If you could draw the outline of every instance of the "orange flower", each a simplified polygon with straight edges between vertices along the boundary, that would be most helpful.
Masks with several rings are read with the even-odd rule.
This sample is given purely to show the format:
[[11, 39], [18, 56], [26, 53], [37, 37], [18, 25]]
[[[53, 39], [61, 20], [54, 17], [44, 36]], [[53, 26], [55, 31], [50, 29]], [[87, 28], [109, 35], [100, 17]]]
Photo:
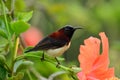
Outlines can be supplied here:
[[35, 46], [43, 37], [42, 32], [35, 27], [30, 27], [27, 31], [21, 34], [22, 40], [24, 44], [25, 47], [30, 46]]
[[[27, 31], [21, 34], [21, 39], [23, 47], [34, 46], [43, 38], [42, 32], [35, 27], [33, 27], [31, 26]], [[20, 55], [24, 52], [22, 52], [22, 48], [20, 46], [18, 50], [18, 55]]]
[[114, 77], [114, 68], [108, 68], [109, 64], [108, 52], [109, 48], [108, 39], [105, 34], [106, 33], [102, 32], [98, 35], [100, 35], [102, 43], [102, 52], [100, 55], [100, 40], [98, 38], [92, 37], [89, 38], [84, 41], [84, 44], [86, 45], [81, 45], [80, 48], [80, 53], [78, 57], [80, 64], [81, 69], [82, 67], [82, 71], [77, 74], [77, 75], [79, 79], [80, 80], [104, 80], [109, 78]]

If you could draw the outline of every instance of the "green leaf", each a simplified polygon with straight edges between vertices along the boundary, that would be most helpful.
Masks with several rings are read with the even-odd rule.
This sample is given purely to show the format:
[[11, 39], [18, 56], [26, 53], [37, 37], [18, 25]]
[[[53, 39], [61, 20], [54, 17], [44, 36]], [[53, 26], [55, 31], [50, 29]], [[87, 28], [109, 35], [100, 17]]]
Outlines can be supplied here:
[[0, 36], [1, 36], [7, 39], [7, 35], [5, 29], [5, 25], [4, 20], [3, 22], [1, 15], [0, 17]]
[[[24, 1], [25, 0], [18, 0], [14, 1], [14, 7], [15, 7], [14, 11], [24, 11], [26, 9], [26, 5]], [[12, 0], [6, 0], [5, 5], [6, 3], [6, 7], [9, 9], [7, 10], [11, 10], [11, 4]]]
[[15, 68], [17, 69], [13, 71], [17, 73], [19, 73], [17, 72], [23, 71], [27, 69], [34, 64], [32, 63], [34, 62], [29, 61], [25, 61], [22, 60], [18, 61], [18, 63], [16, 63], [14, 68]]
[[19, 34], [26, 31], [30, 26], [29, 24], [23, 21], [14, 21], [16, 22], [11, 22], [11, 29], [17, 34]]
[[4, 67], [0, 65], [0, 80], [5, 80], [6, 76], [7, 73], [5, 68]]
[[0, 36], [2, 36], [2, 37], [7, 39], [7, 36], [5, 32], [3, 31], [5, 30], [0, 29]]
[[0, 64], [4, 65], [4, 64], [6, 60], [5, 56], [1, 55], [0, 56]]
[[17, 19], [20, 20], [24, 21], [25, 22], [29, 21], [31, 19], [33, 12], [34, 11], [29, 11], [31, 12], [19, 12], [17, 15]]
[[19, 72], [18, 74], [17, 72], [17, 75], [13, 77], [13, 80], [22, 80], [24, 76], [24, 73], [23, 72]]
[[15, 75], [10, 77], [9, 76], [7, 80], [22, 80], [24, 76], [24, 73], [22, 72], [18, 72], [17, 75]]
[[[26, 9], [26, 5], [24, 0], [15, 0], [15, 11], [25, 11]], [[10, 0], [6, 0], [8, 1]]]

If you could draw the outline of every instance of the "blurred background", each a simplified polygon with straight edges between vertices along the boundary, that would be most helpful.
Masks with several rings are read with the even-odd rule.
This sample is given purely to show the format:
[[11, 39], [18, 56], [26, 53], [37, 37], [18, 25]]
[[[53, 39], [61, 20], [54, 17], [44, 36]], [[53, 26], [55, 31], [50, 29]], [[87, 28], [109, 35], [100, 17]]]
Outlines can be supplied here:
[[[32, 25], [31, 26], [37, 27], [44, 37], [45, 36], [46, 36], [52, 32], [59, 29], [60, 28], [65, 26], [66, 25], [78, 26], [84, 28], [84, 29], [76, 31], [72, 39], [72, 43], [70, 49], [62, 56], [65, 58], [65, 62], [62, 64], [67, 64], [68, 66], [77, 64], [79, 67], [79, 63], [77, 58], [79, 53], [79, 48], [80, 44], [83, 44], [84, 40], [85, 39], [91, 36], [94, 36], [99, 38], [98, 34], [100, 33], [98, 32], [105, 32], [109, 39], [110, 47], [110, 54], [109, 52], [110, 60], [110, 67], [115, 67], [115, 73], [117, 77], [120, 77], [120, 35], [120, 0], [16, 0], [16, 11], [29, 11], [33, 10], [33, 16], [31, 20], [28, 22]], [[39, 71], [42, 72], [44, 74], [45, 71], [41, 71], [42, 69]], [[55, 69], [53, 70], [51, 70], [52, 72], [57, 69], [53, 68]], [[38, 64], [37, 66], [40, 68]], [[49, 68], [49, 71], [50, 73], [50, 69]]]

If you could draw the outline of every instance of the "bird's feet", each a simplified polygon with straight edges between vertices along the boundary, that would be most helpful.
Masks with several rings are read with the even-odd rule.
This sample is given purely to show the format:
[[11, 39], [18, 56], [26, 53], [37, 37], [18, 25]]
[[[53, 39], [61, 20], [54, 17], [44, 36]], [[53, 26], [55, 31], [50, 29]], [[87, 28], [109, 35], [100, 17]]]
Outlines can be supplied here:
[[44, 61], [45, 60], [44, 55], [44, 51], [41, 58], [41, 61]]
[[40, 59], [41, 61], [45, 61], [44, 57], [41, 57]]
[[60, 63], [57, 63], [56, 67], [59, 68], [60, 68]]
[[60, 64], [59, 60], [55, 57], [55, 59], [57, 62], [57, 63], [56, 67], [59, 68], [60, 68]]

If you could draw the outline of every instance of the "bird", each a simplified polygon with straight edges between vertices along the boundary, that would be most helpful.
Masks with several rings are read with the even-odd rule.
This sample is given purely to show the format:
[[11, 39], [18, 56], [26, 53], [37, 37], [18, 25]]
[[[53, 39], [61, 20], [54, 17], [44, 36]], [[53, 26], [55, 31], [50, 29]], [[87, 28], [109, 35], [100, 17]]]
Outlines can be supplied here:
[[[61, 55], [66, 52], [69, 48], [71, 43], [71, 39], [75, 31], [79, 29], [83, 29], [79, 27], [74, 27], [70, 25], [67, 25], [58, 30], [50, 34], [44, 38], [39, 42], [38, 43], [36, 46], [29, 50], [25, 51], [25, 53], [27, 53], [33, 51], [37, 51], [41, 50], [45, 52], [46, 54], [55, 58], [58, 63], [59, 64], [60, 64], [58, 60], [57, 61], [57, 57]], [[44, 53], [42, 58], [43, 60], [44, 58]]]

